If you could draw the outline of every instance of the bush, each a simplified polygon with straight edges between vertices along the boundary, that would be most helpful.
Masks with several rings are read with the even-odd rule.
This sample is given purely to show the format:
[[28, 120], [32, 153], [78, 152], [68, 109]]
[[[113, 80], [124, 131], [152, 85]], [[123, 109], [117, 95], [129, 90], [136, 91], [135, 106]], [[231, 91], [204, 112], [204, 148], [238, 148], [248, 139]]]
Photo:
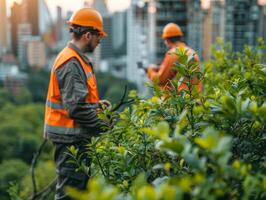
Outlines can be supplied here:
[[[119, 114], [107, 111], [100, 116], [103, 118], [116, 118], [117, 124], [100, 138], [94, 138], [88, 146], [88, 152], [93, 162], [91, 169], [93, 176], [102, 175], [105, 180], [101, 178], [91, 179], [86, 193], [80, 193], [75, 190], [69, 189], [70, 193], [77, 199], [85, 199], [92, 196], [96, 199], [148, 199], [152, 200], [159, 199], [266, 199], [265, 176], [265, 140], [266, 104], [265, 100], [266, 82], [266, 53], [266, 47], [261, 39], [257, 48], [248, 47], [242, 52], [232, 52], [229, 46], [219, 41], [217, 50], [213, 52], [214, 59], [205, 64], [204, 83], [204, 93], [198, 94], [195, 89], [195, 85], [187, 83], [189, 90], [178, 93], [174, 90], [169, 93], [161, 90], [156, 84], [151, 85], [154, 89], [154, 96], [149, 99], [142, 99], [136, 95], [136, 92], [131, 92], [130, 96], [136, 103]], [[177, 88], [179, 78], [185, 76], [192, 81], [196, 75], [200, 80], [204, 74], [197, 72], [195, 62], [187, 58], [185, 50], [179, 50], [175, 53], [181, 58], [176, 65], [178, 72], [176, 79], [172, 82], [173, 88]], [[99, 185], [106, 185], [99, 189]]]
[[23, 161], [16, 159], [12, 159], [14, 160], [6, 160], [1, 163], [0, 168], [0, 193], [1, 199], [5, 200], [9, 200], [7, 190], [10, 185], [13, 181], [14, 184], [15, 182], [19, 183], [22, 178], [27, 174], [28, 170], [29, 169], [27, 163], [26, 165]]

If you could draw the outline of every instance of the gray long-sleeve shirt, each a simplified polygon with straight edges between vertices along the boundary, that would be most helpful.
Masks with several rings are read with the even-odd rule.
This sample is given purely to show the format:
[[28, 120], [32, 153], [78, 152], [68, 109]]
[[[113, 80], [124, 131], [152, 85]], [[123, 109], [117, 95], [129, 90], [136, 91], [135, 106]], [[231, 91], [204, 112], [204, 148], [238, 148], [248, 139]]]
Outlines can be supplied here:
[[[86, 103], [85, 100], [89, 92], [86, 83], [87, 78], [85, 73], [80, 63], [77, 58], [72, 58], [61, 67], [57, 68], [55, 72], [58, 83], [61, 96], [62, 100], [64, 106], [68, 112], [69, 117], [75, 120], [86, 133], [87, 134], [75, 135], [59, 135], [52, 133], [46, 133], [49, 139], [56, 142], [61, 142], [70, 143], [81, 140], [85, 137], [86, 138], [99, 133], [102, 132], [102, 127], [106, 125], [103, 121], [98, 118], [95, 109], [98, 108], [98, 104], [94, 104]], [[74, 44], [70, 43], [69, 42], [68, 47], [74, 49], [82, 58], [86, 62], [92, 66], [89, 60]]]

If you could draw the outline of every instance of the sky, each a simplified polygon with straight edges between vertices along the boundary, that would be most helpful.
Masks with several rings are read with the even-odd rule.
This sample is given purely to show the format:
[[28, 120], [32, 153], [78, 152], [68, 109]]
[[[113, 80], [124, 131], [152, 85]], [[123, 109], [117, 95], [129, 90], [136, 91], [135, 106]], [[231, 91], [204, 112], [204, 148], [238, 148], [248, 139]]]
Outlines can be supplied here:
[[[56, 12], [56, 6], [58, 6], [58, 5], [62, 7], [64, 13], [67, 11], [73, 11], [77, 10], [83, 6], [83, 4], [84, 0], [44, 0], [46, 1], [49, 8], [53, 17], [54, 18], [55, 18]], [[130, 4], [130, 1], [132, 0], [105, 0], [107, 1], [107, 5], [110, 11], [114, 12], [115, 11], [120, 11], [127, 8]], [[7, 0], [7, 5], [9, 9], [10, 7], [14, 1], [19, 2], [22, 0]], [[210, 0], [202, 0], [203, 5], [202, 6], [206, 8], [207, 8]], [[266, 5], [266, 0], [258, 0], [259, 3]], [[10, 13], [8, 8], [8, 10], [8, 16]], [[93, 1], [91, 0], [86, 0], [89, 1]], [[225, 0], [220, 0], [223, 1]]]
[[[48, 6], [53, 17], [54, 18], [56, 14], [56, 6], [61, 6], [63, 10], [63, 12], [69, 11], [73, 11], [77, 10], [82, 7], [83, 7], [83, 4], [84, 0], [45, 0]], [[127, 8], [130, 4], [130, 1], [132, 0], [106, 0], [109, 10], [113, 12], [116, 11], [120, 11]], [[20, 2], [23, 0], [7, 0], [7, 7], [10, 8], [14, 1], [19, 2]], [[8, 15], [10, 14], [8, 11]], [[9, 12], [9, 9], [8, 10]]]

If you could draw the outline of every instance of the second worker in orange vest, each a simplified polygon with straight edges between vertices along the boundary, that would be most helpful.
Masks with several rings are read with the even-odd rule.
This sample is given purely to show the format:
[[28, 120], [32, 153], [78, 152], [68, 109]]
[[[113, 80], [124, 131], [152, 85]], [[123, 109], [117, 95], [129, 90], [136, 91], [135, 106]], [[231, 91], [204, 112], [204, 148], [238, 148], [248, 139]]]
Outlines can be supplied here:
[[106, 100], [100, 100], [98, 93], [97, 84], [92, 64], [85, 54], [94, 50], [102, 38], [107, 35], [104, 31], [102, 18], [99, 12], [90, 8], [83, 8], [74, 13], [68, 22], [70, 26], [70, 31], [72, 39], [64, 49], [59, 54], [56, 59], [51, 72], [50, 80], [47, 97], [45, 112], [45, 119], [44, 134], [45, 138], [51, 140], [55, 146], [55, 151], [54, 158], [56, 166], [57, 182], [55, 200], [69, 200], [70, 198], [64, 191], [66, 186], [76, 187], [81, 190], [86, 188], [89, 175], [82, 172], [76, 172], [76, 165], [67, 161], [72, 157], [68, 154], [68, 148], [73, 146], [78, 150], [78, 154], [80, 161], [88, 166], [90, 164], [90, 160], [86, 154], [82, 154], [86, 151], [86, 145], [89, 141], [91, 136], [99, 134], [106, 123], [97, 117], [97, 111], [111, 104]]
[[[169, 49], [165, 55], [163, 62], [162, 62], [158, 68], [156, 65], [150, 65], [147, 70], [147, 75], [150, 80], [153, 80], [158, 79], [158, 83], [160, 87], [166, 90], [168, 90], [172, 88], [170, 81], [174, 79], [176, 75], [177, 72], [173, 69], [174, 65], [174, 63], [178, 61], [178, 56], [172, 53], [176, 52], [177, 48], [181, 48], [188, 51], [187, 52], [188, 56], [194, 56], [194, 60], [198, 63], [198, 69], [200, 66], [200, 61], [198, 56], [193, 49], [192, 49], [185, 44], [182, 40], [183, 33], [179, 26], [178, 25], [173, 23], [169, 23], [164, 27], [162, 35], [165, 44]], [[182, 79], [178, 88], [178, 92], [179, 91], [183, 90], [188, 88], [187, 87], [186, 80]], [[201, 83], [196, 85], [197, 91], [201, 91]]]

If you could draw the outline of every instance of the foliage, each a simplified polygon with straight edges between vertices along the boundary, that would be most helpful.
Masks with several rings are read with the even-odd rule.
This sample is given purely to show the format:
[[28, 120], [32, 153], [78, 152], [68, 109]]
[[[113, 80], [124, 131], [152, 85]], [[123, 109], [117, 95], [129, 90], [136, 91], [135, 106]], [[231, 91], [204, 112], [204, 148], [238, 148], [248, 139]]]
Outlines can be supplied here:
[[[37, 178], [37, 189], [38, 191], [46, 187], [56, 176], [55, 171], [55, 167], [53, 161], [45, 161], [45, 160], [40, 162], [35, 170], [36, 175], [35, 175]], [[26, 176], [21, 180], [21, 189], [17, 192], [21, 198], [26, 199], [30, 196], [31, 196], [33, 190], [32, 185], [32, 181], [30, 175]], [[52, 198], [53, 200], [54, 194], [53, 193], [49, 195], [51, 200]]]
[[[13, 199], [17, 199], [16, 193], [25, 190], [25, 188], [30, 189], [30, 181], [26, 184], [22, 184], [24, 179], [30, 180], [30, 164], [34, 154], [37, 150], [41, 142], [43, 131], [43, 117], [44, 105], [40, 104], [35, 104], [15, 105], [7, 101], [0, 109], [0, 147], [2, 151], [0, 155], [1, 181], [0, 188], [0, 199], [7, 199], [7, 192], [6, 192], [10, 182], [17, 183], [10, 187], [9, 192]], [[39, 187], [43, 187], [49, 180], [49, 175], [54, 176], [54, 167], [50, 164], [46, 163], [42, 165], [42, 169], [36, 181], [41, 182]], [[51, 145], [47, 146], [43, 153], [42, 157], [43, 163], [48, 157], [51, 158]]]
[[27, 88], [23, 87], [22, 87], [18, 94], [14, 96], [14, 95], [5, 89], [0, 89], [0, 108], [5, 106], [6, 104], [10, 103], [18, 105], [22, 105], [30, 103], [32, 101], [32, 97], [30, 92]]
[[31, 70], [27, 73], [29, 74], [26, 84], [26, 85], [29, 91], [31, 92], [33, 101], [36, 102], [45, 102], [47, 93], [48, 85], [50, 76], [50, 72], [46, 70], [34, 71], [36, 70]]
[[[124, 79], [118, 78], [106, 73], [100, 73], [100, 72], [96, 74], [96, 75], [101, 98], [110, 100], [112, 102], [117, 102], [122, 94], [121, 87], [121, 86], [128, 85], [130, 89], [135, 89], [136, 87], [134, 84], [130, 83]], [[42, 70], [38, 71], [34, 70], [30, 70], [29, 72], [28, 70], [29, 77], [26, 83], [27, 88], [30, 92], [32, 96], [33, 102], [45, 102], [46, 98], [49, 80], [50, 74], [50, 72], [46, 70]]]
[[[218, 49], [213, 51], [213, 60], [205, 64], [204, 83], [204, 92], [199, 94], [191, 82], [196, 76], [200, 81], [204, 75], [198, 71], [194, 59], [189, 59], [184, 50], [178, 50], [179, 61], [175, 66], [178, 72], [176, 80], [172, 81], [173, 91], [162, 91], [155, 83], [151, 86], [154, 90], [154, 96], [149, 99], [141, 99], [133, 90], [128, 97], [135, 99], [135, 104], [120, 113], [106, 111], [100, 117], [117, 120], [115, 126], [110, 128], [105, 134], [98, 138], [94, 138], [88, 146], [88, 154], [92, 160], [93, 165], [80, 168], [85, 169], [90, 168], [93, 176], [103, 175], [104, 179], [100, 178], [90, 179], [87, 191], [80, 192], [70, 188], [69, 193], [76, 199], [85, 199], [94, 195], [95, 199], [104, 199], [100, 194], [106, 194], [105, 199], [134, 199], [138, 200], [185, 199], [266, 199], [265, 158], [265, 140], [266, 104], [265, 100], [266, 82], [265, 57], [266, 47], [261, 39], [256, 47], [246, 47], [243, 52], [232, 52], [229, 46], [218, 40]], [[180, 77], [186, 77], [188, 89], [177, 93]], [[99, 190], [98, 185], [103, 186]]]
[[27, 164], [20, 160], [16, 159], [11, 159], [13, 160], [6, 160], [1, 163], [0, 168], [0, 192], [1, 198], [2, 200], [6, 200], [8, 199], [8, 195], [7, 190], [11, 183], [14, 182], [18, 182], [24, 177], [28, 170], [28, 168]]
[[43, 105], [38, 105], [30, 104], [22, 106], [15, 106], [11, 104], [8, 104], [0, 110], [0, 118], [1, 122], [0, 129], [0, 139], [1, 137], [0, 147], [6, 150], [1, 153], [0, 160], [11, 158], [16, 158], [24, 160], [26, 162], [30, 163], [33, 155], [37, 149], [40, 142], [41, 135], [43, 131]]
[[131, 83], [124, 79], [118, 78], [106, 73], [100, 73], [95, 72], [98, 74], [96, 74], [98, 86], [99, 87], [98, 90], [99, 90], [101, 99], [107, 99], [111, 102], [113, 103], [119, 101], [121, 96], [123, 95], [123, 90], [120, 88], [124, 88], [125, 85], [128, 85], [128, 88], [131, 89], [136, 89], [136, 86], [132, 83]]
[[[4, 89], [0, 88], [0, 148], [4, 150], [0, 153], [0, 165], [4, 164], [7, 160], [12, 159], [27, 163], [27, 173], [21, 170], [21, 176], [10, 180], [12, 182], [17, 182], [11, 186], [9, 190], [10, 197], [13, 199], [21, 198], [25, 199], [30, 196], [32, 191], [31, 178], [29, 171], [31, 161], [41, 142], [43, 135], [44, 105], [49, 78], [49, 71], [28, 71], [29, 77], [26, 83], [26, 87], [23, 88], [17, 96], [14, 96], [9, 92]], [[54, 166], [51, 162], [52, 155], [52, 144], [47, 144], [43, 151], [36, 170], [37, 176], [37, 189], [39, 190], [46, 186], [55, 176], [55, 171]], [[109, 88], [104, 91], [103, 96], [113, 101], [120, 98], [122, 92], [120, 89], [121, 80], [124, 84], [128, 83], [124, 80], [118, 79], [106, 74], [99, 74], [98, 84]], [[4, 185], [0, 185], [0, 191], [6, 191], [0, 194], [0, 199], [6, 198], [8, 182]], [[5, 174], [10, 172], [7, 170], [3, 170], [1, 175], [5, 176]], [[112, 82], [114, 88], [110, 87], [110, 82]], [[53, 199], [53, 194], [51, 194], [49, 199]], [[133, 85], [129, 84], [129, 85], [132, 89]]]

